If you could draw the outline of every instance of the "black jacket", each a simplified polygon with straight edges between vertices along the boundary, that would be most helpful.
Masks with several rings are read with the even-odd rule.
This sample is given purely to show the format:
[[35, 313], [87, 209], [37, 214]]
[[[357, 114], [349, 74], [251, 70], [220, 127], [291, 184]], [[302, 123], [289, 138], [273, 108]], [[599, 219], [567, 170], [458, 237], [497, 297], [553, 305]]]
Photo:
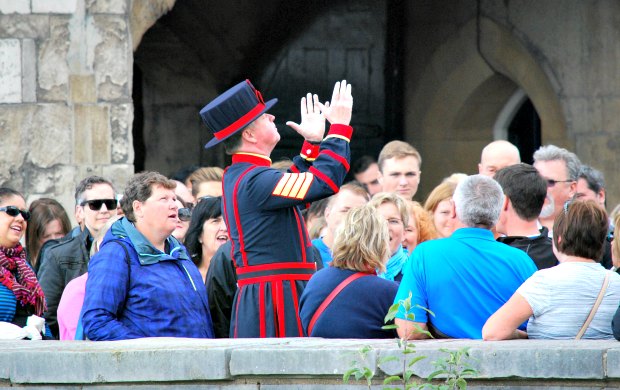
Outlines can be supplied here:
[[552, 267], [558, 264], [558, 261], [553, 252], [552, 245], [552, 240], [548, 236], [548, 229], [543, 227], [539, 236], [532, 238], [521, 236], [512, 236], [500, 237], [496, 240], [508, 245], [522, 250], [532, 259], [539, 270]]
[[41, 259], [37, 277], [45, 295], [47, 306], [47, 310], [44, 315], [46, 322], [49, 326], [54, 337], [58, 338], [59, 332], [57, 320], [57, 310], [59, 302], [65, 287], [69, 282], [87, 272], [89, 259], [89, 253], [92, 239], [87, 228], [79, 235], [65, 240], [64, 238], [46, 249]]

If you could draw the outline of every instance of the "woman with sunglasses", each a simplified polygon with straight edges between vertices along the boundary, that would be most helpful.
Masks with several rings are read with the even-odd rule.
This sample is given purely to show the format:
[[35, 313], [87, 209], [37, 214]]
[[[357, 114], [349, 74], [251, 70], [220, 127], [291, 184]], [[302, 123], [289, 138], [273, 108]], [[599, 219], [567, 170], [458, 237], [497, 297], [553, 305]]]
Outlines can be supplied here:
[[176, 184], [159, 173], [153, 172], [143, 172], [133, 176], [127, 183], [121, 203], [125, 217], [114, 223], [104, 238], [98, 253], [91, 258], [82, 315], [82, 322], [85, 336], [91, 340], [119, 340], [146, 337], [168, 337], [213, 338], [213, 330], [206, 290], [199, 272], [181, 243], [171, 235], [178, 220], [178, 208], [174, 191]]
[[41, 317], [46, 309], [44, 295], [35, 274], [26, 260], [26, 253], [20, 242], [27, 228], [27, 222], [30, 217], [29, 211], [27, 211], [24, 197], [18, 192], [10, 188], [2, 187], [0, 191], [0, 322], [8, 322], [21, 327], [25, 326], [29, 316], [34, 315]]
[[212, 258], [219, 248], [228, 241], [227, 228], [222, 216], [221, 209], [221, 197], [216, 197], [202, 198], [192, 212], [191, 222], [185, 240], [185, 245], [188, 250], [193, 261], [199, 269], [203, 279], [206, 280], [208, 270]]
[[175, 229], [172, 234], [180, 243], [184, 242], [190, 223], [192, 212], [191, 205], [186, 202], [177, 195], [176, 203], [178, 208], [178, 220]]

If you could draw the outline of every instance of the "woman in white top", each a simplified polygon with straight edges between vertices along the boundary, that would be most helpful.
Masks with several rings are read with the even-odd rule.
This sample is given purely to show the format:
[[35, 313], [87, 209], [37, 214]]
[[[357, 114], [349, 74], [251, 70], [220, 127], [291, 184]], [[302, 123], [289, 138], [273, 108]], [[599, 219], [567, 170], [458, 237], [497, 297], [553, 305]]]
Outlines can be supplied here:
[[[593, 259], [601, 258], [608, 229], [608, 218], [604, 209], [593, 201], [566, 203], [563, 213], [556, 217], [553, 228], [553, 250], [560, 263], [554, 267], [537, 271], [516, 291], [509, 301], [488, 319], [482, 330], [483, 340], [498, 340], [518, 338], [545, 339], [574, 339], [584, 324], [600, 292], [607, 274], [610, 276], [608, 286], [598, 309], [582, 338], [587, 339], [613, 339], [611, 321], [620, 301], [620, 275], [605, 269]], [[526, 333], [516, 328], [529, 318]]]

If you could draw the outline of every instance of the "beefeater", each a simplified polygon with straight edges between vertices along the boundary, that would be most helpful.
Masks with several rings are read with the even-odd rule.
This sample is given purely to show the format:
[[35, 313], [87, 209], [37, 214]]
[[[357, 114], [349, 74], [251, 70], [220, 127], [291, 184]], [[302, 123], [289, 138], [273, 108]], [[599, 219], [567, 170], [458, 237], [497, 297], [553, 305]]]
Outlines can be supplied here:
[[[354, 130], [349, 126], [352, 110], [351, 85], [344, 80], [335, 84], [331, 101], [321, 104], [317, 95], [308, 94], [301, 99], [301, 123], [286, 122], [305, 139], [300, 154], [294, 157], [290, 170], [285, 173], [271, 167], [270, 155], [280, 139], [273, 115], [266, 112], [278, 101], [274, 99], [264, 102], [261, 93], [247, 80], [229, 89], [204, 107], [200, 112], [201, 118], [215, 137], [204, 147], [209, 148], [223, 141], [226, 152], [232, 155], [232, 164], [226, 168], [223, 180], [223, 200], [222, 209], [232, 244], [232, 253], [238, 277], [238, 285], [232, 312], [230, 336], [236, 338], [259, 337], [295, 337], [304, 335], [298, 312], [298, 301], [307, 282], [317, 268], [309, 251], [311, 244], [301, 212], [310, 202], [330, 196], [338, 191], [349, 169], [350, 159], [349, 141]], [[325, 137], [325, 119], [331, 124]]]

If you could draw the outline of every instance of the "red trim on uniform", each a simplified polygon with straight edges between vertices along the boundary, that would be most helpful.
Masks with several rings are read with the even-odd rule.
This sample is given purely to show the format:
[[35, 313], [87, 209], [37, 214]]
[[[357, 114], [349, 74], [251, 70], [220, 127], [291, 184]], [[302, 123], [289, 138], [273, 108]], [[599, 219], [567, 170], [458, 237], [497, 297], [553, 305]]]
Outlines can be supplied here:
[[305, 227], [300, 221], [297, 208], [294, 209], [294, 214], [296, 218], [297, 227], [301, 246], [300, 245], [302, 260], [303, 263], [306, 263], [307, 260], [306, 255], [306, 242], [304, 239], [304, 234], [303, 229], [304, 231]]
[[296, 289], [296, 284], [294, 281], [290, 282], [291, 290], [291, 295], [294, 305], [295, 309], [295, 313], [298, 329], [298, 335], [299, 337], [303, 337], [303, 329], [301, 321], [299, 314], [299, 310], [298, 297]]
[[358, 272], [351, 275], [341, 282], [325, 299], [317, 309], [313, 315], [310, 321], [308, 328], [308, 336], [311, 336], [314, 325], [319, 318], [334, 299], [345, 287], [355, 280], [368, 275], [367, 273]]
[[271, 159], [267, 156], [256, 154], [241, 153], [237, 153], [232, 156], [232, 164], [241, 163], [249, 163], [254, 165], [270, 167], [271, 165]]
[[239, 307], [243, 289], [243, 286], [239, 285], [239, 289], [237, 297], [237, 301], [235, 311], [235, 317], [234, 334], [234, 338], [238, 338], [238, 320], [239, 316], [238, 315], [239, 311]]
[[303, 229], [305, 240], [305, 244], [306, 248], [307, 248], [312, 245], [309, 236], [305, 219], [302, 213], [296, 209], [296, 213], [298, 213], [302, 226], [303, 224]]
[[274, 286], [275, 290], [275, 301], [276, 299], [278, 318], [284, 319], [282, 321], [278, 321], [278, 337], [286, 337], [286, 333], [285, 320], [286, 319], [285, 308], [283, 292], [283, 286], [282, 281], [276, 281]]
[[240, 219], [239, 214], [239, 209], [237, 199], [238, 188], [241, 181], [245, 175], [257, 166], [251, 166], [245, 171], [240, 175], [234, 187], [233, 192], [233, 207], [235, 218], [236, 223], [239, 236], [240, 249], [243, 265], [246, 266], [248, 265], [247, 254], [245, 251], [245, 245], [243, 239], [243, 233]]
[[312, 159], [317, 157], [319, 153], [320, 147], [320, 145], [316, 145], [311, 143], [307, 141], [304, 141], [303, 146], [302, 144], [301, 153], [299, 153], [307, 159]]
[[251, 272], [265, 271], [283, 269], [287, 268], [294, 269], [317, 269], [315, 264], [300, 263], [296, 263], [273, 263], [258, 265], [252, 265], [241, 267], [237, 269], [237, 274], [243, 274]]
[[305, 281], [309, 280], [312, 276], [311, 274], [282, 274], [278, 275], [273, 275], [259, 276], [245, 279], [241, 280], [241, 279], [237, 281], [238, 286], [242, 286], [264, 282], [272, 282], [285, 280], [290, 281], [301, 280]]
[[214, 133], [214, 137], [220, 140], [234, 133], [238, 130], [247, 125], [249, 121], [253, 120], [261, 111], [265, 109], [265, 104], [259, 102], [257, 105], [230, 125], [223, 129]]
[[350, 126], [341, 124], [332, 124], [329, 130], [328, 135], [339, 135], [344, 137], [350, 140], [354, 129]]
[[259, 324], [260, 334], [261, 339], [266, 337], [266, 319], [264, 294], [264, 282], [261, 282], [259, 286]]
[[289, 168], [292, 173], [300, 173], [300, 171], [294, 164]]
[[308, 172], [310, 172], [327, 184], [334, 192], [334, 193], [338, 193], [339, 189], [337, 185], [327, 176], [323, 173], [314, 167], [310, 167]]
[[337, 154], [330, 150], [326, 149], [322, 150], [320, 154], [325, 154], [336, 160], [342, 164], [345, 168], [347, 172], [349, 171], [350, 167], [349, 162], [343, 157]]

